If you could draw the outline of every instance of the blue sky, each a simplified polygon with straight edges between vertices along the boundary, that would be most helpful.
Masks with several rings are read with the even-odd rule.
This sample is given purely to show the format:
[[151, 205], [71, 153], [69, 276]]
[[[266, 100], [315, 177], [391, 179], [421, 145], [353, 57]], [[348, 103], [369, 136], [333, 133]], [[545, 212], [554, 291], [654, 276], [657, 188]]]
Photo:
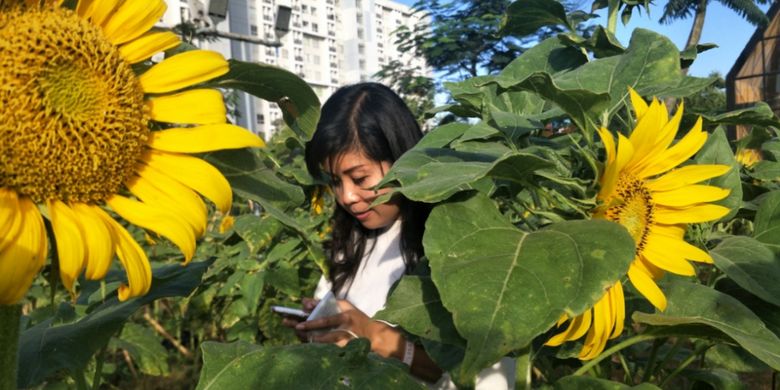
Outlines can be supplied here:
[[[706, 76], [712, 71], [718, 71], [725, 77], [755, 30], [753, 26], [731, 10], [723, 6], [718, 1], [714, 1], [709, 4], [702, 37], [700, 43], [716, 43], [719, 47], [701, 54], [691, 68], [689, 75], [698, 76]], [[669, 37], [678, 47], [682, 47], [686, 42], [692, 23], [692, 18], [676, 21], [670, 25], [661, 25], [657, 21], [662, 13], [662, 7], [665, 2], [656, 1], [657, 5], [651, 6], [650, 15], [644, 12], [640, 15], [635, 12], [629, 24], [625, 26], [618, 24], [617, 38], [627, 46], [632, 30], [638, 27], [654, 30]], [[606, 15], [602, 12], [596, 22], [600, 24], [606, 24]], [[395, 0], [408, 5], [413, 4], [416, 0]], [[769, 6], [761, 6], [765, 11]]]

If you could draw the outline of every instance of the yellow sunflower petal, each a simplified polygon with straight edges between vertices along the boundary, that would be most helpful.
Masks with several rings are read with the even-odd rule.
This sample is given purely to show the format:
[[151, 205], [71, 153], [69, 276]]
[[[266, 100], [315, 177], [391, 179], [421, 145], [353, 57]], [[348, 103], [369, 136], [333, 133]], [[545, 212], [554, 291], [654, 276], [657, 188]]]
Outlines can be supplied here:
[[103, 212], [97, 214], [109, 228], [112, 234], [112, 238], [116, 245], [116, 254], [127, 274], [128, 281], [127, 285], [123, 284], [118, 288], [118, 296], [120, 301], [124, 301], [130, 298], [146, 294], [150, 289], [152, 278], [151, 268], [146, 255], [140, 246], [125, 229], [112, 218]]
[[637, 175], [638, 178], [648, 178], [665, 172], [677, 166], [691, 157], [701, 148], [706, 141], [707, 137], [707, 133], [702, 131], [702, 120], [699, 118], [693, 128], [677, 143], [665, 151], [657, 155], [647, 163], [646, 167], [640, 170]]
[[[645, 140], [647, 147], [640, 151], [635, 152], [642, 157], [635, 160], [629, 167], [634, 170], [641, 170], [659, 154], [665, 151], [673, 141], [678, 131], [684, 109], [683, 104], [680, 104], [674, 116], [660, 128], [651, 129], [654, 134], [649, 139]], [[666, 109], [664, 105], [660, 105], [663, 112], [662, 114], [665, 119], [666, 116]]]
[[229, 69], [228, 63], [220, 53], [204, 50], [193, 50], [170, 57], [155, 65], [139, 77], [142, 88], [145, 92], [154, 94], [171, 92], [195, 85], [225, 74]]
[[191, 188], [213, 202], [221, 212], [227, 213], [232, 205], [232, 191], [228, 182], [216, 168], [204, 161], [194, 157], [151, 150], [145, 163], [150, 166]]
[[698, 223], [712, 221], [716, 220], [728, 214], [730, 209], [724, 206], [708, 204], [705, 204], [681, 209], [661, 207], [657, 208], [654, 215], [658, 223], [667, 224], [690, 223]]
[[79, 220], [79, 217], [69, 206], [58, 200], [47, 202], [53, 232], [54, 232], [59, 263], [60, 277], [65, 288], [75, 297], [74, 285], [75, 281], [84, 269], [86, 261], [86, 249], [82, 224]]
[[111, 14], [117, 6], [120, 1], [118, 0], [83, 0], [79, 2], [77, 9], [77, 13], [86, 19], [90, 20], [95, 26], [101, 26]]
[[115, 253], [115, 243], [109, 228], [97, 213], [103, 212], [99, 207], [91, 205], [76, 203], [71, 206], [73, 210], [81, 220], [81, 225], [83, 228], [84, 240], [88, 243], [86, 259], [86, 263], [85, 278], [92, 280], [97, 280], [105, 277]]
[[671, 171], [667, 173], [655, 180], [649, 181], [646, 184], [649, 189], [653, 191], [668, 191], [699, 182], [715, 177], [721, 176], [729, 171], [731, 167], [727, 165], [701, 164], [695, 164], [682, 167]]
[[0, 251], [0, 305], [11, 305], [17, 303], [27, 292], [35, 276], [43, 266], [48, 252], [45, 227], [40, 213], [33, 202], [24, 198], [18, 201], [18, 208], [14, 210], [13, 218], [20, 221], [21, 228], [14, 237], [9, 237], [9, 243], [6, 248]]
[[608, 129], [604, 128], [599, 128], [597, 130], [600, 137], [605, 148], [606, 154], [606, 165], [610, 164], [614, 161], [615, 157], [615, 143], [614, 138]]
[[176, 128], [153, 132], [149, 145], [153, 149], [170, 152], [187, 153], [200, 153], [218, 150], [252, 147], [261, 147], [265, 144], [258, 136], [243, 128], [229, 124], [217, 124], [200, 126], [193, 128]]
[[0, 253], [16, 239], [18, 233], [22, 226], [22, 219], [18, 216], [19, 204], [19, 200], [15, 191], [4, 188], [0, 188]]
[[655, 234], [661, 234], [666, 236], [675, 238], [682, 239], [685, 233], [686, 229], [685, 224], [670, 225], [666, 225], [655, 223], [651, 228], [651, 232]]
[[609, 305], [609, 299], [606, 294], [593, 306], [593, 314], [592, 325], [587, 335], [584, 346], [578, 357], [583, 360], [589, 360], [595, 358], [603, 351], [611, 331], [611, 323], [613, 323], [613, 318], [611, 315]]
[[148, 31], [164, 14], [167, 7], [166, 3], [162, 0], [125, 0], [108, 19], [103, 25], [103, 31], [110, 42], [116, 45], [122, 44], [140, 36]]
[[629, 88], [629, 93], [632, 106], [636, 115], [636, 119], [639, 120], [644, 116], [648, 108], [648, 106], [644, 99], [632, 88]]
[[621, 282], [617, 282], [608, 292], [611, 298], [611, 303], [615, 319], [613, 331], [609, 338], [613, 339], [619, 336], [623, 331], [625, 319], [625, 300]]
[[550, 338], [545, 344], [549, 346], [558, 346], [567, 341], [577, 340], [586, 334], [591, 324], [592, 310], [588, 309], [583, 313], [573, 319], [570, 323], [566, 330]]
[[690, 185], [669, 191], [657, 192], [653, 192], [652, 197], [654, 202], [657, 204], [674, 207], [684, 207], [694, 205], [698, 203], [712, 202], [726, 198], [730, 194], [730, 189], [724, 189], [719, 187], [703, 185]]
[[711, 256], [705, 251], [684, 241], [680, 236], [670, 236], [660, 232], [664, 232], [656, 226], [654, 226], [648, 239], [648, 243], [652, 242], [652, 244], [658, 248], [663, 248], [663, 250], [669, 253], [673, 253], [683, 258], [693, 261], [705, 263], [713, 263]]
[[206, 228], [207, 216], [205, 206], [198, 196], [191, 190], [180, 184], [174, 188], [185, 190], [180, 194], [165, 190], [156, 182], [147, 178], [148, 172], [152, 169], [145, 169], [146, 176], [141, 175], [136, 177], [126, 184], [131, 193], [148, 205], [152, 206], [158, 209], [166, 210], [175, 214], [187, 222], [192, 229], [196, 237], [201, 237], [204, 233]]
[[666, 271], [685, 276], [692, 276], [696, 275], [695, 268], [683, 257], [679, 253], [675, 252], [669, 247], [664, 247], [663, 244], [674, 244], [680, 240], [666, 239], [661, 236], [652, 236], [647, 239], [646, 244], [642, 251], [642, 255], [647, 261], [660, 268]]
[[149, 59], [155, 54], [178, 46], [181, 42], [177, 35], [168, 31], [152, 31], [119, 47], [120, 54], [128, 63], [133, 64]]
[[194, 254], [195, 248], [195, 234], [191, 226], [185, 222], [178, 216], [171, 212], [164, 210], [118, 195], [114, 195], [105, 202], [118, 214], [131, 223], [144, 228], [155, 232], [167, 238], [179, 248], [185, 257], [185, 261], [191, 260]]
[[176, 94], [157, 97], [147, 100], [147, 104], [150, 110], [151, 117], [156, 121], [172, 123], [193, 124], [213, 124], [226, 122], [226, 111], [221, 93], [217, 90], [213, 89], [196, 89]]
[[602, 179], [602, 185], [598, 198], [603, 199], [612, 194], [618, 181], [620, 174], [625, 166], [631, 159], [634, 154], [633, 146], [629, 140], [621, 134], [618, 134], [618, 139], [617, 154], [614, 163], [607, 166]]
[[655, 98], [647, 109], [645, 114], [638, 120], [636, 125], [629, 137], [629, 139], [635, 148], [636, 153], [639, 157], [646, 156], [655, 143], [658, 138], [658, 133], [667, 123], [667, 110]]
[[633, 286], [647, 299], [657, 308], [662, 311], [666, 310], [667, 302], [665, 296], [650, 275], [640, 268], [633, 264], [629, 267], [628, 276]]

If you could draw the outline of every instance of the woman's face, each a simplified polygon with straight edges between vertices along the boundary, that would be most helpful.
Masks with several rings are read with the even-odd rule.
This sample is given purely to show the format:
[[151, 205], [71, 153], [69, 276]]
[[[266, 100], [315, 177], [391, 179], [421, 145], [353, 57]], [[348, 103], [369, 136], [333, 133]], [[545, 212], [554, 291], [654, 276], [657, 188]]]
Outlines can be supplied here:
[[325, 168], [334, 170], [330, 174], [332, 179], [331, 186], [338, 204], [361, 223], [367, 229], [378, 229], [392, 225], [400, 215], [399, 201], [395, 199], [373, 207], [369, 207], [377, 197], [390, 191], [387, 187], [376, 191], [371, 188], [379, 183], [391, 166], [390, 162], [385, 161], [379, 162], [372, 159], [359, 152], [345, 152], [337, 157], [335, 162], [326, 161]]

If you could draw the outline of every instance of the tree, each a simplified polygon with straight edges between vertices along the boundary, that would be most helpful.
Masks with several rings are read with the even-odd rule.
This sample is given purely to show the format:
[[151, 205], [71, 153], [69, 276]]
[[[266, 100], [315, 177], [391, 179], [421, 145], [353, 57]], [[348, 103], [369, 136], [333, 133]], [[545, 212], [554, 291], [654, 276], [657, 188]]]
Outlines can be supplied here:
[[[659, 21], [660, 23], [669, 24], [676, 20], [684, 19], [690, 17], [692, 13], [695, 17], [684, 49], [693, 48], [699, 43], [704, 24], [707, 8], [710, 0], [670, 0], [665, 4], [663, 14]], [[768, 21], [767, 17], [757, 4], [767, 4], [772, 0], [717, 0], [722, 4], [731, 9], [753, 25], [766, 25]], [[682, 74], [687, 74], [688, 68], [684, 68]]]
[[425, 112], [433, 108], [434, 104], [434, 97], [436, 90], [435, 84], [432, 78], [425, 75], [421, 69], [405, 67], [399, 60], [392, 60], [391, 62], [383, 66], [381, 70], [374, 74], [374, 77], [383, 80], [386, 84], [397, 92], [404, 100], [406, 104], [412, 112], [419, 123], [426, 123]]

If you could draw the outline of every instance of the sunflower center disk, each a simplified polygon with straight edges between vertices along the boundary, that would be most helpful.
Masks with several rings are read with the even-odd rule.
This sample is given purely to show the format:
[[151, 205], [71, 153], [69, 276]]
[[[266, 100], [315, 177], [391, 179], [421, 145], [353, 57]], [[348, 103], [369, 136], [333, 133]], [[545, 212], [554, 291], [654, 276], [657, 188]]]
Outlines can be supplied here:
[[137, 159], [143, 152], [149, 136], [148, 117], [144, 104], [144, 95], [136, 76], [129, 64], [122, 59], [117, 48], [106, 39], [98, 28], [66, 9], [12, 11], [0, 16], [0, 187], [8, 187], [36, 202], [52, 199], [81, 202], [97, 202], [115, 194], [133, 173]]
[[625, 175], [620, 177], [616, 186], [614, 196], [605, 202], [609, 206], [605, 213], [606, 219], [619, 223], [627, 229], [636, 243], [637, 253], [641, 252], [644, 246], [651, 227], [653, 222], [654, 206], [650, 192], [641, 181]]

